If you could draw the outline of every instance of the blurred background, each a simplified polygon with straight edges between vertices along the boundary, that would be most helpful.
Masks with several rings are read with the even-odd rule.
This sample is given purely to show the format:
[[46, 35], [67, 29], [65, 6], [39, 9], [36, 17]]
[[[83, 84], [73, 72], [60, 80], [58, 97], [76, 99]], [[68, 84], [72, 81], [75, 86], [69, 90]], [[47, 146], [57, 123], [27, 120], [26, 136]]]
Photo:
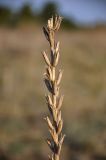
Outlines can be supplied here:
[[106, 160], [106, 1], [104, 0], [27, 0], [0, 0], [0, 160], [46, 160], [47, 156], [50, 151], [45, 141], [45, 140], [48, 135], [48, 129], [43, 119], [48, 113], [44, 95], [47, 92], [43, 82], [44, 65], [45, 66], [41, 53], [44, 50], [49, 52], [48, 44], [42, 32], [42, 26], [46, 24], [48, 18], [52, 15], [59, 14], [64, 17], [60, 31], [57, 35], [57, 39], [61, 42], [61, 62], [60, 66], [64, 71], [61, 87], [61, 91], [65, 96], [64, 102], [62, 110], [64, 121], [64, 133], [67, 135], [63, 147], [61, 159], [68, 160]]

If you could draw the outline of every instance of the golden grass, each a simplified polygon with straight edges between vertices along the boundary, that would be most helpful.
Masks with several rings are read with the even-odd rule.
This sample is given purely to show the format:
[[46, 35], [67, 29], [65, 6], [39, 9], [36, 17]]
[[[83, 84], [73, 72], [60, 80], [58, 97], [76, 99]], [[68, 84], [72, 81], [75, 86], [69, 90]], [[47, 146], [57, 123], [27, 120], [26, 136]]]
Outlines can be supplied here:
[[[47, 143], [52, 152], [52, 153], [51, 157], [49, 154], [49, 160], [59, 160], [60, 158], [60, 154], [65, 135], [62, 134], [63, 122], [61, 114], [61, 108], [63, 101], [63, 96], [60, 96], [60, 84], [62, 76], [62, 70], [59, 70], [58, 73], [58, 77], [57, 74], [57, 67], [59, 60], [60, 54], [59, 49], [59, 45], [60, 43], [55, 40], [56, 31], [58, 31], [59, 30], [62, 18], [57, 16], [54, 19], [53, 17], [48, 20], [47, 27], [45, 28], [44, 26], [43, 30], [46, 38], [49, 43], [50, 47], [50, 55], [51, 56], [47, 56], [46, 52], [43, 52], [43, 56], [46, 64], [47, 65], [45, 74], [44, 75], [44, 81], [49, 93], [46, 97], [46, 101], [51, 117], [49, 116], [48, 115], [45, 119], [47, 123], [51, 137], [52, 138], [47, 138]], [[49, 58], [50, 57], [50, 60]]]
[[[66, 95], [64, 101], [64, 107], [62, 108], [63, 116], [65, 124], [65, 132], [67, 135], [66, 139], [69, 143], [72, 139], [77, 141], [81, 140], [81, 142], [90, 144], [93, 148], [92, 152], [98, 152], [105, 155], [105, 144], [104, 144], [106, 132], [106, 115], [105, 103], [106, 87], [106, 65], [105, 61], [106, 57], [106, 30], [72, 31], [68, 32], [61, 30], [60, 31], [57, 36], [61, 41], [61, 45], [60, 47], [62, 56], [61, 57], [61, 66], [65, 69], [62, 84], [62, 92]], [[1, 147], [9, 149], [10, 145], [9, 138], [13, 143], [17, 143], [18, 140], [23, 139], [26, 132], [27, 132], [26, 138], [32, 139], [32, 133], [36, 144], [36, 139], [40, 140], [41, 134], [43, 138], [45, 133], [40, 133], [42, 130], [46, 132], [44, 125], [41, 120], [44, 115], [48, 112], [44, 103], [43, 97], [42, 86], [43, 85], [42, 78], [42, 72], [43, 64], [41, 60], [41, 56], [40, 51], [47, 47], [46, 52], [50, 51], [41, 31], [41, 25], [35, 29], [28, 29], [18, 28], [13, 30], [0, 28], [0, 123], [0, 137]], [[44, 153], [48, 151], [46, 145], [42, 144], [40, 152]], [[66, 145], [69, 146], [66, 141], [66, 143], [63, 147], [67, 148]], [[32, 130], [31, 134], [27, 131]], [[68, 147], [69, 152], [66, 151], [68, 154], [70, 151]]]

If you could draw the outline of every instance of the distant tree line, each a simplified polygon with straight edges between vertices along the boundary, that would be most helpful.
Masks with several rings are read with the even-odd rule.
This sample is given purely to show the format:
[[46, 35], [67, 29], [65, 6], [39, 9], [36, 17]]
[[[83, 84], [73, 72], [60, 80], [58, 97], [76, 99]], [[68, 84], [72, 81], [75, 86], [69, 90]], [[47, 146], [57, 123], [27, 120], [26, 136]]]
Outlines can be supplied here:
[[[56, 4], [54, 3], [47, 3], [43, 8], [41, 12], [39, 13], [38, 13], [34, 11], [33, 12], [31, 6], [27, 4], [22, 7], [19, 11], [15, 12], [14, 12], [10, 9], [6, 7], [2, 6], [0, 6], [0, 25], [2, 25], [14, 27], [18, 25], [18, 23], [23, 22], [34, 22], [39, 23], [37, 22], [43, 23], [48, 20], [47, 19], [53, 15], [58, 14], [58, 8]], [[74, 28], [76, 28], [76, 26], [73, 20], [67, 19], [69, 18], [64, 18], [63, 23], [63, 27], [67, 29]]]

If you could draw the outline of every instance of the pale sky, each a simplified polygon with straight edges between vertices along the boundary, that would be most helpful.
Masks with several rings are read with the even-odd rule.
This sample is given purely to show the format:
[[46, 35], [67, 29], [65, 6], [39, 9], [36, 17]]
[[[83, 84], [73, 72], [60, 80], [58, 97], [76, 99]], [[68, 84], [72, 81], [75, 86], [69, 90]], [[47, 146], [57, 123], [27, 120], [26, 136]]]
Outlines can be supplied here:
[[76, 20], [75, 21], [83, 24], [90, 23], [97, 23], [95, 22], [102, 23], [106, 23], [106, 0], [0, 0], [0, 4], [9, 6], [15, 9], [20, 7], [27, 2], [29, 2], [32, 6], [34, 9], [38, 9], [38, 10], [42, 8], [43, 7], [45, 3], [50, 2], [56, 2], [58, 4], [60, 12], [65, 15], [69, 17], [71, 17]]

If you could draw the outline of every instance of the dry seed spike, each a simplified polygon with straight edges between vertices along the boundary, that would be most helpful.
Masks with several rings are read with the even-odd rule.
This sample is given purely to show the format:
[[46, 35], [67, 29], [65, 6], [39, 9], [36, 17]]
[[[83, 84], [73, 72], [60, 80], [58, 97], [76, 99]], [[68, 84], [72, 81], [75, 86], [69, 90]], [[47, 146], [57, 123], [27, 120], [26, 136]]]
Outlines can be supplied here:
[[50, 47], [50, 61], [45, 51], [43, 54], [44, 59], [47, 65], [45, 76], [45, 84], [47, 88], [50, 93], [50, 96], [49, 93], [46, 97], [46, 100], [48, 108], [50, 112], [50, 118], [48, 117], [45, 118], [46, 121], [48, 126], [49, 132], [51, 137], [51, 141], [50, 139], [47, 139], [48, 146], [49, 146], [52, 152], [52, 154], [53, 155], [49, 156], [49, 160], [60, 160], [60, 153], [64, 137], [62, 134], [63, 122], [61, 115], [61, 108], [63, 100], [63, 96], [62, 95], [59, 99], [59, 86], [61, 81], [62, 75], [63, 72], [60, 69], [58, 76], [56, 77], [57, 72], [56, 67], [59, 61], [60, 55], [59, 51], [60, 45], [60, 44], [58, 41], [56, 44], [55, 39], [55, 32], [59, 30], [62, 19], [60, 16], [57, 16], [50, 18], [48, 21], [46, 28], [44, 26], [43, 30], [47, 40], [49, 41]]

